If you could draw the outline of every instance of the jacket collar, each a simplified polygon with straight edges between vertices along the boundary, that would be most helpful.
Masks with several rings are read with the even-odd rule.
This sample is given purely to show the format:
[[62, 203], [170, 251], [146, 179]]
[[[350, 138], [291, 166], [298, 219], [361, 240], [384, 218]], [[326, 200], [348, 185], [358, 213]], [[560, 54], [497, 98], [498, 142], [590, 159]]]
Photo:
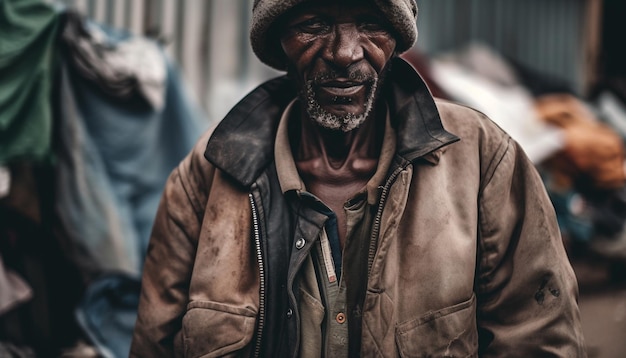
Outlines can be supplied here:
[[[204, 155], [208, 161], [246, 187], [250, 186], [274, 159], [274, 149], [275, 137], [282, 113], [289, 103], [294, 99], [297, 92], [292, 83], [285, 75], [264, 83], [251, 92], [232, 109], [215, 129], [209, 141]], [[425, 83], [413, 68], [401, 58], [395, 58], [392, 63], [392, 68], [386, 80], [382, 95], [388, 103], [392, 124], [397, 134], [397, 155], [410, 162], [430, 154], [451, 143], [460, 139], [444, 129], [434, 101]]]

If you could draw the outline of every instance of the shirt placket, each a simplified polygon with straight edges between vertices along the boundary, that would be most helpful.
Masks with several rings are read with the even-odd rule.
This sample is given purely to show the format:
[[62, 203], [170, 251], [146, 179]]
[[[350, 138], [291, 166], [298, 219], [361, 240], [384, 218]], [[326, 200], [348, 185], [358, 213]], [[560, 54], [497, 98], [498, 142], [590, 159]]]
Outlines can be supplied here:
[[323, 283], [327, 306], [326, 319], [326, 332], [325, 336], [326, 344], [326, 357], [347, 357], [348, 351], [348, 324], [346, 310], [346, 302], [345, 285], [340, 277], [339, 281], [331, 279], [334, 272], [334, 268], [328, 266], [332, 264], [332, 259], [329, 260], [330, 251], [323, 248], [328, 239], [324, 230], [316, 251], [320, 268], [324, 275]]

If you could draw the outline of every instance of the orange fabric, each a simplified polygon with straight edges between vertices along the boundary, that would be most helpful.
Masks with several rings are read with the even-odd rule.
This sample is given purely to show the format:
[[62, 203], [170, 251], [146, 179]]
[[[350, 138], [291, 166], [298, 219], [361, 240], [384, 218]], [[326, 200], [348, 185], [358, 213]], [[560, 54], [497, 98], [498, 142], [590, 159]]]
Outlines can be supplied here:
[[565, 147], [551, 162], [555, 170], [573, 179], [583, 176], [590, 178], [594, 186], [601, 189], [617, 188], [623, 186], [625, 181], [624, 164], [624, 147], [621, 137], [606, 125], [598, 121], [592, 112], [579, 100], [571, 95], [559, 94], [543, 96], [536, 100], [536, 107], [540, 117], [548, 123], [563, 128], [565, 133]]

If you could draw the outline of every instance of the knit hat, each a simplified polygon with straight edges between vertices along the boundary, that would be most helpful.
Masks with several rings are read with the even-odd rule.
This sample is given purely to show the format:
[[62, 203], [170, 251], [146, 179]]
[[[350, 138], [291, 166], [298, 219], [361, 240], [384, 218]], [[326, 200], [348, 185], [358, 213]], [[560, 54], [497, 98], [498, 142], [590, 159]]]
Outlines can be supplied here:
[[[295, 6], [308, 0], [254, 0], [250, 36], [251, 44], [254, 52], [261, 61], [269, 66], [279, 70], [286, 70], [286, 58], [279, 44], [278, 38], [269, 38], [268, 33], [273, 23], [282, 15]], [[417, 12], [417, 6], [415, 0], [371, 0], [376, 7], [384, 14], [391, 25], [397, 38], [396, 51], [400, 53], [405, 51], [412, 47], [417, 38], [417, 28], [416, 24]]]

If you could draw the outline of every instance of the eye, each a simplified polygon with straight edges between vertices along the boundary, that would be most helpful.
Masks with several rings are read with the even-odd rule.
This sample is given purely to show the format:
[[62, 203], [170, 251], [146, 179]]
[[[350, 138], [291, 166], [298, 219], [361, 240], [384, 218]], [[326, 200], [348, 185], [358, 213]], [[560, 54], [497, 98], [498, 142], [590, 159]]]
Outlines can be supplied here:
[[365, 32], [378, 33], [388, 32], [387, 26], [384, 25], [382, 21], [375, 17], [367, 17], [365, 18], [359, 19], [358, 24], [360, 30]]
[[329, 23], [320, 17], [313, 17], [296, 23], [292, 25], [292, 29], [301, 32], [313, 34], [317, 34], [327, 32], [330, 28]]

